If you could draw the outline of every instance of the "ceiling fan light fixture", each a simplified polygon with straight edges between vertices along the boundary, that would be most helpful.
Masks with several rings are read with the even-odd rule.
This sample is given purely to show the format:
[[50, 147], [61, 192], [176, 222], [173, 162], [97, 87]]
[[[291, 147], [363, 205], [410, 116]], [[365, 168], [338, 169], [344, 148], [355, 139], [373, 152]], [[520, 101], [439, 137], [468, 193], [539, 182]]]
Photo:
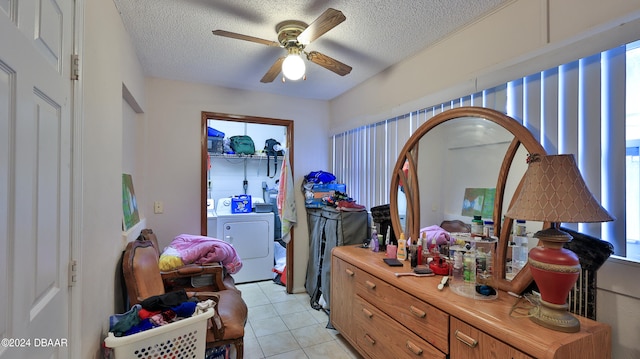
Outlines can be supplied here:
[[304, 51], [306, 46], [347, 19], [341, 11], [329, 8], [309, 25], [304, 22], [296, 20], [286, 20], [276, 24], [277, 41], [273, 41], [223, 30], [214, 30], [213, 35], [220, 36], [271, 46], [284, 48], [287, 52], [287, 57], [280, 56], [270, 67], [260, 81], [262, 83], [270, 83], [282, 73], [282, 82], [286, 79], [293, 81], [306, 80], [306, 69], [304, 56], [310, 61], [341, 76], [345, 76], [351, 72], [351, 67], [332, 58], [316, 51], [312, 51], [308, 53]]
[[292, 81], [296, 81], [300, 79], [304, 76], [306, 71], [306, 67], [304, 61], [298, 53], [290, 52], [282, 63], [282, 72], [286, 78]]

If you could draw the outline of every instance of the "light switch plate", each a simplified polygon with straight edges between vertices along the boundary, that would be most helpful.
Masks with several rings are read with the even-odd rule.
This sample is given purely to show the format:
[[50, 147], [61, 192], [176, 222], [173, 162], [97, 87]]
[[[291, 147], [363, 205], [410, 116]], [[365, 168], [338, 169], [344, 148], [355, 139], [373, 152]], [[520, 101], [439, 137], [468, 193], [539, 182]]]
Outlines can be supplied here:
[[154, 213], [157, 214], [162, 214], [163, 212], [163, 202], [161, 201], [155, 201], [154, 204]]

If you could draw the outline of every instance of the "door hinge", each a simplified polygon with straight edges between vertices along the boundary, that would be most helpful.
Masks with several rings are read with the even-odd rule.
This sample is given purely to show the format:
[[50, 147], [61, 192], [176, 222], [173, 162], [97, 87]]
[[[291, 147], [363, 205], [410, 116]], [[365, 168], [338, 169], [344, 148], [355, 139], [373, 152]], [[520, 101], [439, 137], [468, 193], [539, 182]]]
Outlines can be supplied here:
[[75, 260], [70, 260], [69, 265], [69, 269], [68, 274], [69, 272], [68, 285], [70, 287], [75, 286], [75, 285], [77, 281], [77, 261]]
[[71, 54], [71, 80], [79, 80], [79, 72], [80, 74], [79, 65], [79, 55], [75, 54]]

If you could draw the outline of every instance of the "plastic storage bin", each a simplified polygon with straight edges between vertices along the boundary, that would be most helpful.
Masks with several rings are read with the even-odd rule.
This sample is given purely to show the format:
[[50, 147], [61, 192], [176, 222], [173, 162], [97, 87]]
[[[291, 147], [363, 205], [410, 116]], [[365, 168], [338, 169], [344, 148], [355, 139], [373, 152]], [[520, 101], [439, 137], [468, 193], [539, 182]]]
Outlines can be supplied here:
[[274, 206], [272, 203], [254, 203], [253, 205], [255, 208], [255, 212], [258, 213], [266, 213], [273, 212]]
[[113, 349], [114, 359], [143, 359], [170, 358], [199, 359], [204, 358], [206, 346], [207, 319], [213, 316], [215, 312], [212, 307], [204, 313], [145, 331], [128, 336], [116, 337], [110, 332], [104, 341], [105, 346]]
[[493, 237], [489, 240], [478, 239], [480, 237], [473, 237], [468, 233], [450, 233], [455, 239], [456, 244], [449, 247], [449, 257], [451, 261], [450, 270], [450, 280], [449, 285], [452, 291], [458, 295], [479, 300], [492, 300], [497, 298], [497, 291], [493, 288], [488, 288], [492, 281], [493, 269], [493, 256], [495, 256], [497, 243], [497, 237]]
[[220, 137], [217, 137], [209, 136], [207, 140], [207, 142], [208, 152], [214, 154], [223, 154], [224, 152], [224, 139]]

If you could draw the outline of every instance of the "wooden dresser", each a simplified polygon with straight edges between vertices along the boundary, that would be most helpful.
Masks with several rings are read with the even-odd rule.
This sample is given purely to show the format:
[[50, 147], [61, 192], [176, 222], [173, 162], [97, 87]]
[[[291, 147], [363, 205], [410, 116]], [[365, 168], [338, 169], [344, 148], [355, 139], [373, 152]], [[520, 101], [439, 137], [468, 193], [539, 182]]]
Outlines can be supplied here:
[[501, 291], [496, 300], [484, 301], [459, 296], [446, 287], [441, 292], [436, 288], [442, 277], [396, 277], [394, 272], [410, 272], [409, 262], [405, 262], [404, 267], [389, 267], [383, 262], [384, 254], [371, 252], [358, 246], [335, 247], [332, 252], [331, 273], [331, 291], [332, 295], [330, 316], [331, 324], [366, 358], [513, 358], [598, 359], [611, 358], [611, 329], [608, 325], [580, 317], [581, 331], [577, 333], [563, 333], [544, 328], [523, 317], [510, 316], [510, 309], [520, 300]]

